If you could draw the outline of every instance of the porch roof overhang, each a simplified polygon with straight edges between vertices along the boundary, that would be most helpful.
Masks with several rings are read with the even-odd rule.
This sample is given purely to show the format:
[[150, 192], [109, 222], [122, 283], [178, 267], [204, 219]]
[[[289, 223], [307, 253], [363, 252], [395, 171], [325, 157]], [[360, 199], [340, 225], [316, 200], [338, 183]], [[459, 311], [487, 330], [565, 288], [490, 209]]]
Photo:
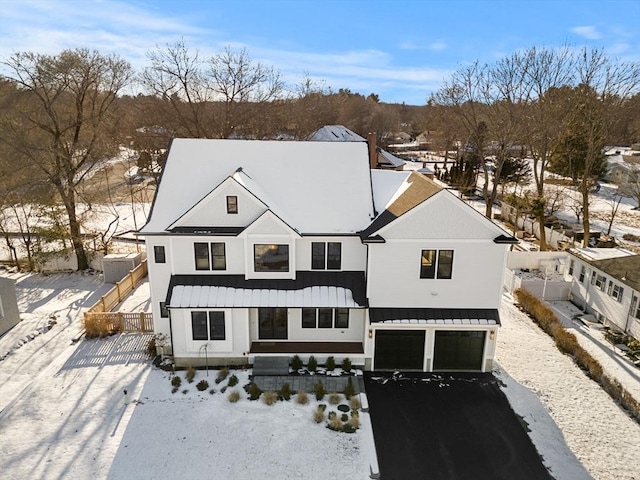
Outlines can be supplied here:
[[399, 324], [418, 324], [441, 325], [481, 325], [485, 326], [494, 325], [500, 325], [499, 313], [497, 309], [448, 309], [426, 308], [369, 308], [369, 315], [371, 323]]
[[367, 306], [365, 291], [365, 281], [364, 272], [297, 272], [296, 279], [245, 279], [243, 275], [172, 275], [168, 290], [166, 303], [169, 308], [245, 308], [268, 307], [315, 308], [327, 307], [338, 308], [363, 308]]

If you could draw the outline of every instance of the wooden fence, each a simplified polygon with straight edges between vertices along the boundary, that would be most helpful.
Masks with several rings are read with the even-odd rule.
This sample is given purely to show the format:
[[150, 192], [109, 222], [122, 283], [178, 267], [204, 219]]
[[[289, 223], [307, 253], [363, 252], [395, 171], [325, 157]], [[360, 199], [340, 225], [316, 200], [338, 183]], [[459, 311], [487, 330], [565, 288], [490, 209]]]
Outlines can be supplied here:
[[152, 313], [135, 313], [111, 312], [111, 310], [123, 300], [141, 281], [147, 274], [147, 260], [144, 260], [109, 291], [94, 305], [85, 312], [84, 317], [85, 324], [100, 325], [108, 331], [139, 332], [152, 332], [153, 328]]

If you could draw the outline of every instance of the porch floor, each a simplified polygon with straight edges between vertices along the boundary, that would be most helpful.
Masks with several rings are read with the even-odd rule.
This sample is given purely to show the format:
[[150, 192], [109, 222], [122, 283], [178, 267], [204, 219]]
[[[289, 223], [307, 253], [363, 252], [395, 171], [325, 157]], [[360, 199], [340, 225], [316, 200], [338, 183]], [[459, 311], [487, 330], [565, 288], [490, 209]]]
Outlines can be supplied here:
[[363, 345], [361, 342], [299, 342], [277, 341], [260, 341], [258, 342], [252, 342], [250, 352], [252, 354], [272, 353], [281, 354], [364, 354]]

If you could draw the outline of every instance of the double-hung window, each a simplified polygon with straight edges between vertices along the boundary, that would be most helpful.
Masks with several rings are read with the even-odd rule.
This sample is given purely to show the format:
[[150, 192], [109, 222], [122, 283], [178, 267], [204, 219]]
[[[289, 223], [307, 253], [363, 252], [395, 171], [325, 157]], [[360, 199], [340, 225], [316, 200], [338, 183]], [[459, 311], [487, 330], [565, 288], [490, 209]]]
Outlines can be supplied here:
[[579, 281], [580, 283], [584, 283], [584, 281], [586, 273], [586, 269], [584, 265], [582, 265], [580, 270]]
[[420, 278], [431, 279], [452, 279], [453, 255], [453, 250], [422, 250], [421, 257], [421, 261]]
[[597, 275], [595, 284], [597, 288], [604, 292], [606, 288], [606, 277], [602, 275]]
[[195, 311], [191, 312], [192, 330], [192, 336], [193, 340], [225, 340], [225, 329], [224, 312], [220, 311]]
[[165, 247], [156, 245], [155, 247], [154, 245], [154, 259], [155, 263], [166, 263], [166, 260]]
[[622, 286], [618, 285], [614, 285], [611, 295], [614, 298], [619, 302], [622, 302], [623, 295], [624, 289]]
[[311, 268], [315, 270], [341, 270], [341, 242], [312, 242], [312, 263]]
[[196, 242], [194, 244], [195, 266], [196, 270], [226, 270], [226, 264], [225, 243], [212, 243]]

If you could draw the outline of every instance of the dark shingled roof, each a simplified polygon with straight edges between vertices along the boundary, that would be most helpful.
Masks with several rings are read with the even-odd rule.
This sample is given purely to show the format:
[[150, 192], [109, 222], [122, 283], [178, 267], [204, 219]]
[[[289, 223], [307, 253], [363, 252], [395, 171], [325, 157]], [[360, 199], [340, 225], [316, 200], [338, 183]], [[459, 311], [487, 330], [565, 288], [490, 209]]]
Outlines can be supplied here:
[[591, 265], [600, 270], [609, 276], [637, 291], [640, 290], [640, 255], [630, 255], [613, 258], [595, 260], [591, 259], [577, 251], [572, 250], [571, 253]]
[[246, 289], [291, 290], [300, 290], [308, 287], [319, 286], [329, 286], [342, 287], [351, 291], [354, 300], [358, 305], [367, 306], [365, 272], [357, 271], [296, 271], [296, 279], [245, 279], [245, 275], [172, 275], [168, 289], [166, 301], [169, 305], [174, 287], [178, 285], [189, 285], [218, 286]]

